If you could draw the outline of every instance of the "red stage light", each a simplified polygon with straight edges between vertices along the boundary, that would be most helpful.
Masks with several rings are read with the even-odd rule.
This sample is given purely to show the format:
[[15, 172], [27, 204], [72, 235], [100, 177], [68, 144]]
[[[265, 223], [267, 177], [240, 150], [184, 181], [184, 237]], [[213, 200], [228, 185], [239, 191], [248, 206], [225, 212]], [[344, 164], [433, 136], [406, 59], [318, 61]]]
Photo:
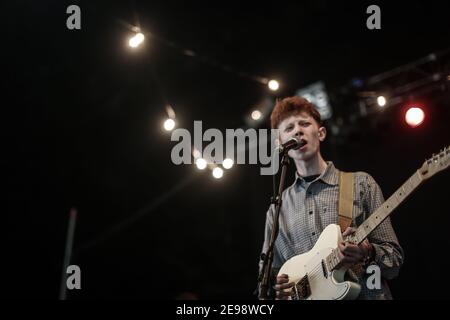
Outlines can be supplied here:
[[414, 127], [416, 127], [420, 125], [424, 121], [425, 115], [424, 111], [420, 107], [416, 106], [412, 106], [408, 108], [408, 109], [405, 116], [405, 120], [409, 126]]

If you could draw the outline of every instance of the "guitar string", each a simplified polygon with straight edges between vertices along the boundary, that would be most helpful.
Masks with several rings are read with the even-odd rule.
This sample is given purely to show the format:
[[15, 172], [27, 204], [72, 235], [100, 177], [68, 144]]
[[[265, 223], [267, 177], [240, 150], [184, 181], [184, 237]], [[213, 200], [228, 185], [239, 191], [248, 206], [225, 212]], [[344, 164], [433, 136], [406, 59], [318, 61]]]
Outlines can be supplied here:
[[[324, 272], [320, 269], [322, 269], [322, 265], [321, 263], [317, 265], [308, 273], [306, 273], [306, 274], [308, 281], [315, 279], [321, 272]], [[304, 277], [302, 277], [296, 284], [296, 285], [304, 279]], [[298, 299], [298, 293], [296, 289], [295, 295], [297, 296]], [[331, 271], [329, 274], [327, 268], [327, 275], [330, 275], [331, 277]]]
[[[324, 270], [321, 270], [322, 266], [321, 263], [319, 264], [311, 270], [311, 272], [305, 274], [308, 276], [308, 280], [317, 278], [317, 276]], [[331, 275], [332, 271], [328, 273], [328, 268], [327, 271], [327, 275]]]
[[[317, 276], [324, 271], [320, 269], [324, 268], [322, 266], [322, 262], [317, 265], [308, 273], [305, 273], [309, 281], [309, 279], [313, 279], [317, 278]], [[331, 272], [329, 273], [327, 268], [326, 273], [327, 271], [327, 275], [330, 274], [331, 274]], [[326, 259], [326, 258], [322, 260], [322, 261]], [[298, 282], [297, 282], [298, 284], [301, 280]], [[303, 277], [302, 278], [303, 280]]]
[[[321, 269], [322, 267], [322, 262], [318, 264], [308, 273], [305, 274], [309, 276], [309, 277], [313, 277], [318, 274], [318, 273], [322, 271]], [[328, 275], [328, 268], [327, 270], [326, 269]], [[325, 260], [324, 258], [323, 260]]]

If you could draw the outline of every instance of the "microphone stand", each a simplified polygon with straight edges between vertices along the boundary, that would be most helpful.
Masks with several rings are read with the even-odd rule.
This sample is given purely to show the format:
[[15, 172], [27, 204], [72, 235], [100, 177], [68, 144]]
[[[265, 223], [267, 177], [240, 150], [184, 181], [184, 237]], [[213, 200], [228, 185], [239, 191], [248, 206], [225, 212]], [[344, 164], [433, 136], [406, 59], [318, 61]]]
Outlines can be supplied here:
[[273, 252], [276, 239], [278, 235], [279, 229], [279, 219], [280, 211], [282, 203], [282, 193], [284, 189], [285, 183], [285, 179], [287, 170], [289, 163], [289, 159], [287, 155], [287, 150], [282, 151], [282, 156], [281, 163], [282, 167], [281, 176], [279, 184], [278, 193], [275, 198], [271, 197], [271, 203], [275, 204], [275, 211], [271, 235], [269, 245], [267, 252], [261, 254], [261, 260], [263, 261], [263, 265], [260, 274], [258, 278], [259, 292], [258, 298], [261, 300], [274, 299], [274, 294], [273, 289], [271, 284], [273, 279], [271, 279], [272, 267], [274, 252]]

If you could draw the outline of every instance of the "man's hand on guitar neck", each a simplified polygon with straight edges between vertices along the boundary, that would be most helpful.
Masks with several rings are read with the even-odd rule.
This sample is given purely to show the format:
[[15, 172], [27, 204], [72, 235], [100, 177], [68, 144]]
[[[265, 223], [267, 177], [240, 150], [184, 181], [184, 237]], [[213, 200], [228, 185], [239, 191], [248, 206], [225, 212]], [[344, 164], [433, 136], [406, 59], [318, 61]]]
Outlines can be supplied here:
[[[374, 250], [372, 246], [366, 238], [360, 245], [356, 245], [349, 242], [343, 242], [339, 243], [339, 256], [341, 260], [343, 266], [348, 268], [352, 267], [357, 264], [366, 262], [367, 260], [372, 258]], [[349, 227], [344, 231], [343, 236], [344, 238], [349, 235], [353, 234], [357, 229]]]

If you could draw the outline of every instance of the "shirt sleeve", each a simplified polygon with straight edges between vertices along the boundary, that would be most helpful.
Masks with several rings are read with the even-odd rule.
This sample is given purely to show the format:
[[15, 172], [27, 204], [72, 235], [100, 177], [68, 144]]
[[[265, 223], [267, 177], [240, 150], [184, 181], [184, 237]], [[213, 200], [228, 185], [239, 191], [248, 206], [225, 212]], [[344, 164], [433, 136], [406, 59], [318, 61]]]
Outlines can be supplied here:
[[[387, 279], [392, 279], [398, 276], [399, 272], [404, 260], [404, 253], [402, 248], [400, 245], [392, 225], [389, 216], [368, 236], [368, 240], [373, 246], [375, 252], [374, 257], [374, 261], [380, 268], [381, 276]], [[385, 202], [381, 189], [372, 176], [368, 175], [366, 177], [366, 191], [364, 201], [364, 208], [368, 217]]]

